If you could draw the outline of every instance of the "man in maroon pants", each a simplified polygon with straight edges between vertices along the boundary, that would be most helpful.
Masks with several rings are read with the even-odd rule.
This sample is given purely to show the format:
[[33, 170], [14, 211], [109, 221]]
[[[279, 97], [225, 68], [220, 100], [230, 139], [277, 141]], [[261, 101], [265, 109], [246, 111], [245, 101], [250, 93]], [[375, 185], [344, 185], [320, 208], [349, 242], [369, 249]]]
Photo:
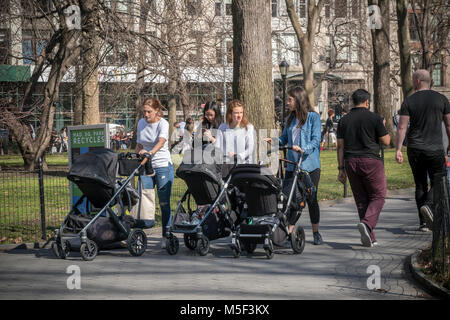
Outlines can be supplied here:
[[377, 244], [374, 232], [381, 211], [385, 202], [386, 190], [386, 179], [383, 162], [380, 157], [380, 144], [389, 145], [390, 137], [383, 123], [383, 118], [377, 114], [370, 111], [369, 106], [370, 95], [365, 89], [358, 89], [352, 95], [353, 107], [349, 113], [339, 121], [337, 132], [337, 149], [339, 174], [338, 178], [343, 184], [348, 177], [358, 211], [360, 222], [357, 226], [360, 233], [363, 246], [370, 247]]

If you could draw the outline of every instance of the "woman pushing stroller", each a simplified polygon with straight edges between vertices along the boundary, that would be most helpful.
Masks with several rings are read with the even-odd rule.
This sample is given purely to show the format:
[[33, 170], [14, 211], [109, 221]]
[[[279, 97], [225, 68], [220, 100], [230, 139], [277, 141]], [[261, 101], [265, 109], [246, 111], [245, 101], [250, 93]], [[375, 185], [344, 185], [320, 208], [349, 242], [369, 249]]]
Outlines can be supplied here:
[[[312, 224], [313, 236], [315, 245], [321, 245], [323, 240], [319, 232], [320, 211], [317, 199], [317, 192], [320, 176], [320, 160], [319, 156], [321, 137], [321, 123], [319, 114], [314, 111], [309, 101], [306, 91], [301, 87], [296, 87], [288, 90], [288, 100], [287, 102], [290, 112], [288, 119], [286, 120], [282, 134], [279, 138], [279, 144], [282, 146], [287, 145], [293, 149], [288, 151], [287, 159], [297, 163], [299, 155], [298, 152], [303, 151], [304, 153], [301, 165], [301, 169], [308, 172], [316, 189], [313, 197], [307, 199], [310, 218]], [[286, 170], [285, 179], [291, 178], [293, 175], [294, 165], [287, 163]], [[291, 217], [289, 232], [292, 232], [295, 222], [293, 218], [296, 217]], [[270, 144], [273, 140], [270, 138], [263, 139]]]
[[151, 214], [154, 220], [155, 204], [155, 185], [156, 185], [162, 216], [162, 237], [161, 248], [165, 248], [166, 242], [166, 227], [169, 221], [171, 214], [170, 200], [172, 187], [174, 179], [174, 169], [168, 146], [169, 130], [169, 124], [166, 120], [162, 118], [162, 111], [163, 107], [159, 99], [149, 98], [144, 101], [142, 109], [144, 117], [138, 122], [137, 131], [137, 145], [136, 152], [142, 154], [149, 153], [152, 157], [152, 166], [155, 172], [155, 176], [141, 176], [143, 186], [142, 199], [142, 209], [146, 212]]

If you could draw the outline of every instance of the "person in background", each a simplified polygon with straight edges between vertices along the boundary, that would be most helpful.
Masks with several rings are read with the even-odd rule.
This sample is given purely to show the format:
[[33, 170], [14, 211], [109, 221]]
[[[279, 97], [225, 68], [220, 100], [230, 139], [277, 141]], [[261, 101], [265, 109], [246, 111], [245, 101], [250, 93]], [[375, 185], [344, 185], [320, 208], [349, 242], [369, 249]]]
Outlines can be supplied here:
[[370, 93], [363, 89], [358, 89], [352, 94], [353, 106], [349, 114], [339, 120], [337, 134], [338, 179], [343, 185], [348, 177], [358, 211], [360, 222], [357, 226], [360, 233], [363, 246], [370, 247], [378, 244], [375, 235], [374, 230], [378, 222], [379, 216], [384, 205], [387, 190], [384, 166], [380, 156], [380, 144], [389, 145], [390, 137], [383, 123], [383, 118], [369, 110]]
[[67, 152], [68, 150], [68, 137], [66, 131], [66, 127], [63, 127], [60, 131], [60, 136], [61, 144], [59, 152]]
[[238, 164], [246, 163], [247, 164], [251, 164], [255, 162], [255, 158], [254, 154], [255, 150], [255, 130], [253, 125], [248, 120], [243, 103], [239, 99], [235, 99], [230, 102], [227, 109], [225, 122], [220, 125], [218, 129], [214, 145], [214, 147], [222, 150], [223, 154], [224, 165], [222, 167], [222, 174], [224, 177], [228, 174], [232, 167], [234, 162], [234, 156], [237, 155]]
[[150, 153], [152, 166], [155, 172], [155, 176], [141, 176], [143, 187], [142, 202], [144, 211], [152, 213], [150, 220], [154, 226], [155, 198], [155, 187], [156, 185], [162, 217], [162, 235], [161, 248], [166, 248], [166, 230], [171, 214], [170, 200], [174, 176], [174, 169], [170, 153], [168, 148], [169, 134], [169, 123], [162, 116], [162, 111], [163, 107], [160, 101], [154, 98], [149, 98], [144, 101], [142, 109], [144, 117], [138, 121], [137, 132], [137, 145], [136, 152], [140, 154]]
[[335, 147], [337, 146], [336, 135], [336, 133], [334, 127], [334, 121], [335, 113], [333, 109], [329, 109], [328, 112], [328, 118], [325, 125], [323, 135], [324, 135], [321, 147], [324, 148], [325, 142], [325, 137], [327, 137], [328, 145], [329, 145], [331, 140], [331, 144]]
[[203, 146], [211, 143], [215, 143], [216, 139], [215, 137], [217, 133], [218, 128], [223, 122], [219, 107], [216, 102], [207, 102], [203, 110], [203, 120], [200, 124], [200, 126], [196, 128], [195, 133], [194, 140], [201, 139], [201, 145]]
[[[319, 230], [320, 214], [320, 210], [317, 198], [317, 193], [320, 177], [320, 157], [319, 159], [321, 136], [321, 123], [319, 114], [315, 112], [310, 103], [306, 92], [303, 87], [296, 87], [288, 90], [288, 99], [287, 104], [290, 111], [289, 117], [286, 121], [282, 134], [279, 138], [279, 142], [280, 146], [287, 145], [293, 149], [288, 151], [287, 159], [296, 163], [299, 158], [299, 151], [304, 151], [301, 169], [309, 173], [316, 190], [312, 198], [307, 199], [308, 207], [313, 234], [313, 244], [320, 245], [324, 242]], [[287, 164], [285, 178], [289, 179], [293, 177], [294, 166], [291, 164]], [[294, 215], [291, 218], [289, 232], [292, 232], [296, 221], [293, 221]], [[272, 138], [267, 138], [263, 140], [272, 144]]]
[[[408, 160], [413, 174], [416, 187], [415, 194], [415, 198], [419, 214], [419, 230], [426, 232], [432, 227], [433, 218], [432, 205], [432, 189], [435, 182], [435, 175], [446, 175], [446, 170], [445, 153], [442, 138], [442, 122], [443, 120], [448, 138], [450, 135], [450, 104], [447, 98], [443, 95], [435, 91], [430, 89], [431, 83], [431, 78], [429, 72], [423, 69], [419, 69], [413, 73], [413, 85], [416, 92], [404, 100], [401, 107], [396, 142], [396, 159], [399, 164], [403, 163], [402, 144], [406, 135], [408, 139], [407, 144], [407, 148]], [[427, 175], [431, 183], [429, 191]]]

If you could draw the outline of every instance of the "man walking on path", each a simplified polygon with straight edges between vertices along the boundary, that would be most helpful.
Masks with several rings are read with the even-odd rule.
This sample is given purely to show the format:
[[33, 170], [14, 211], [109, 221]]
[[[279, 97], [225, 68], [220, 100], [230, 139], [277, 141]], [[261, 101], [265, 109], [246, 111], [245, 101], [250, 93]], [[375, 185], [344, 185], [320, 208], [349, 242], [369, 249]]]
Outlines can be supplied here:
[[[410, 124], [407, 137], [407, 152], [408, 158], [413, 174], [416, 187], [415, 196], [417, 207], [419, 212], [420, 230], [427, 231], [432, 227], [433, 216], [432, 209], [432, 194], [431, 190], [434, 184], [435, 174], [445, 174], [445, 156], [442, 138], [442, 120], [446, 128], [447, 137], [450, 137], [450, 105], [448, 99], [441, 94], [430, 89], [431, 79], [428, 70], [417, 70], [413, 75], [413, 84], [416, 92], [404, 100], [401, 107], [396, 143], [396, 159], [399, 164], [403, 163], [403, 157], [401, 149], [405, 136], [408, 123]], [[428, 190], [428, 176], [430, 180], [430, 190]]]
[[347, 175], [353, 193], [360, 220], [357, 226], [361, 234], [361, 241], [364, 246], [371, 247], [377, 244], [374, 232], [381, 211], [385, 202], [386, 192], [386, 179], [383, 163], [380, 156], [380, 144], [389, 145], [390, 137], [383, 123], [383, 118], [369, 110], [370, 93], [363, 89], [358, 89], [352, 94], [352, 98], [354, 106], [347, 115], [339, 121], [337, 132], [337, 153], [338, 157], [339, 181], [345, 183]]

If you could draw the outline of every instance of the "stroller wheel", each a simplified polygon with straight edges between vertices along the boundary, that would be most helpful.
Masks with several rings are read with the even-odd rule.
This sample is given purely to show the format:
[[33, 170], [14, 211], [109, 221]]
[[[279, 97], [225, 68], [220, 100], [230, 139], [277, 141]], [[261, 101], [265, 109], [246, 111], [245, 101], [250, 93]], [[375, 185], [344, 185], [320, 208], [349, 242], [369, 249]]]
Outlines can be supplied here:
[[271, 240], [269, 240], [269, 244], [264, 246], [264, 248], [266, 255], [268, 259], [272, 259], [274, 256], [274, 250], [273, 245]]
[[185, 233], [187, 234], [184, 234], [184, 240], [185, 246], [191, 250], [195, 250], [197, 246], [197, 240], [195, 239], [195, 235], [189, 234]]
[[98, 252], [98, 247], [96, 243], [95, 242], [88, 239], [86, 243], [82, 243], [80, 249], [80, 253], [82, 257], [85, 261], [92, 261], [96, 256]]
[[178, 238], [174, 235], [171, 235], [167, 237], [166, 244], [166, 249], [169, 254], [170, 255], [176, 255], [179, 249], [179, 242]]
[[266, 248], [265, 250], [267, 258], [270, 259], [272, 259], [274, 256], [274, 250], [270, 248]]
[[208, 238], [204, 235], [200, 235], [202, 236], [198, 239], [197, 244], [196, 250], [201, 256], [205, 256], [209, 251], [209, 247], [210, 243]]
[[136, 256], [140, 256], [146, 251], [147, 245], [147, 236], [143, 230], [139, 229], [134, 229], [129, 235], [128, 239], [127, 240], [127, 247], [131, 255]]
[[295, 254], [300, 254], [303, 252], [305, 245], [305, 233], [303, 227], [299, 226], [293, 230], [293, 231], [291, 235], [291, 245], [293, 250]]

